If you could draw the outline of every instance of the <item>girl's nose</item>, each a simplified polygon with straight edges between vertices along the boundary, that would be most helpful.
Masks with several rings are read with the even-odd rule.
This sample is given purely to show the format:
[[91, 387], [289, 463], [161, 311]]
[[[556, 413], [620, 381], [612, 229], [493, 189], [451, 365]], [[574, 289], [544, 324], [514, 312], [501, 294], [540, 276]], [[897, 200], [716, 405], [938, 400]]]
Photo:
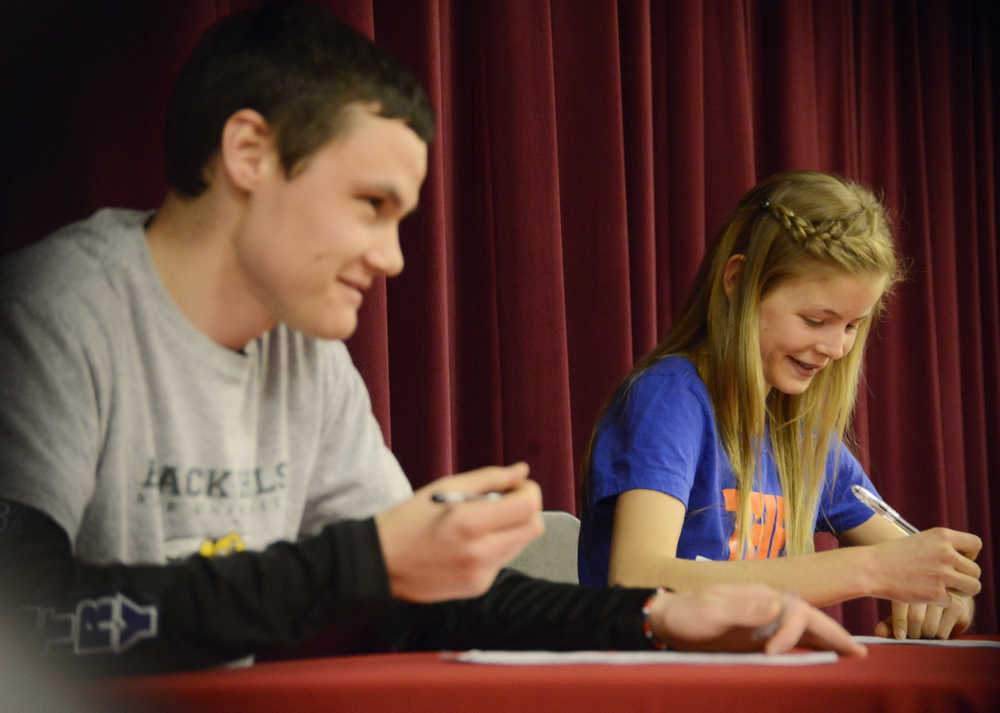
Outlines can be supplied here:
[[848, 348], [849, 336], [839, 329], [834, 333], [824, 337], [817, 346], [819, 352], [833, 360], [837, 360], [844, 356]]

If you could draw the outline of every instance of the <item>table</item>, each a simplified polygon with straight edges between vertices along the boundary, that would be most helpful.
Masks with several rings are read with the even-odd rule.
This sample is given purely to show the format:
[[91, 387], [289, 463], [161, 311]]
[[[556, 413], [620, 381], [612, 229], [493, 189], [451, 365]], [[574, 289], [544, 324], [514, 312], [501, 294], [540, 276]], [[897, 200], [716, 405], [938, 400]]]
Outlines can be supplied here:
[[220, 670], [121, 679], [105, 682], [103, 692], [120, 701], [154, 704], [154, 711], [195, 713], [315, 713], [331, 711], [433, 713], [467, 713], [569, 711], [573, 713], [719, 711], [746, 713], [792, 711], [904, 713], [910, 711], [1000, 711], [1000, 648], [950, 648], [927, 646], [886, 644], [870, 646], [867, 659], [840, 658], [836, 663], [796, 666], [662, 664], [620, 666], [608, 664], [501, 666], [449, 662], [434, 652], [309, 659], [260, 664], [248, 669]]

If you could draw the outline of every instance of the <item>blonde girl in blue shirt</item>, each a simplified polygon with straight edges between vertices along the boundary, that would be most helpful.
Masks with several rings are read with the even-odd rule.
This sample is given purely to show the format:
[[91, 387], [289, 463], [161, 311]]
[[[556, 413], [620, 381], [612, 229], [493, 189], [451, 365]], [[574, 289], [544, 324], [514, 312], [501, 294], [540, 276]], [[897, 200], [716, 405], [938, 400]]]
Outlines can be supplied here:
[[[870, 190], [822, 172], [799, 171], [773, 175], [749, 191], [739, 202], [701, 266], [685, 309], [663, 342], [635, 366], [606, 407], [586, 455], [587, 499], [580, 542], [580, 581], [591, 584], [661, 585], [696, 591], [714, 583], [756, 581], [796, 592], [819, 607], [865, 595], [892, 600], [892, 619], [878, 624], [875, 633], [905, 637], [947, 637], [968, 627], [973, 613], [972, 595], [979, 592], [978, 536], [938, 527], [910, 537], [854, 500], [849, 485], [873, 486], [846, 446], [867, 337], [901, 271], [883, 206]], [[815, 553], [812, 539], [816, 530], [833, 531], [842, 548]]]

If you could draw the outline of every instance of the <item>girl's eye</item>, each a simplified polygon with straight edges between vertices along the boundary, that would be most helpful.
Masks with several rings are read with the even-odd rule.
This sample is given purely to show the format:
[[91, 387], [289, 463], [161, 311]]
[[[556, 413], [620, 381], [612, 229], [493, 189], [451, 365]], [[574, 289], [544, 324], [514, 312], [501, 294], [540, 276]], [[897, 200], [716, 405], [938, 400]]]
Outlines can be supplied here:
[[374, 209], [376, 213], [379, 212], [384, 202], [383, 198], [375, 196], [367, 196], [362, 199], [365, 201]]
[[858, 328], [858, 323], [849, 323], [846, 327], [847, 331], [850, 332], [856, 331]]
[[814, 320], [803, 316], [802, 319], [808, 326], [813, 327], [818, 327], [823, 326], [824, 322], [820, 320]]

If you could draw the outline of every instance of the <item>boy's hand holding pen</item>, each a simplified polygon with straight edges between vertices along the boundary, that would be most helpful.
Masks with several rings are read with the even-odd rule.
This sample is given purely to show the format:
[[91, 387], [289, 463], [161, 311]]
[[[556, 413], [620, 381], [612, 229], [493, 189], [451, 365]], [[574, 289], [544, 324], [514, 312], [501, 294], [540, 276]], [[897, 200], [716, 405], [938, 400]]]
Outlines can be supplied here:
[[[518, 483], [512, 483], [511, 488], [500, 488], [496, 487], [485, 490], [471, 490], [444, 488], [432, 492], [431, 499], [434, 503], [443, 504], [454, 504], [474, 502], [497, 502], [517, 487]], [[465, 485], [469, 483], [467, 473], [438, 481], [438, 485], [447, 479], [448, 485], [457, 484]], [[505, 468], [519, 472], [523, 471], [527, 475], [527, 463], [516, 463]]]
[[487, 590], [500, 570], [530, 542], [542, 534], [544, 526], [541, 516], [541, 490], [529, 477], [529, 468], [524, 462], [507, 466], [489, 466], [465, 473], [441, 478], [423, 487], [407, 500], [374, 516], [392, 596], [413, 601], [434, 601], [478, 596]]
[[450, 491], [440, 491], [434, 492], [431, 496], [432, 501], [436, 503], [446, 504], [451, 503], [461, 503], [479, 501], [487, 501], [485, 502], [498, 501], [504, 497], [504, 493], [497, 491], [489, 491], [481, 493], [470, 493], [448, 490]]

